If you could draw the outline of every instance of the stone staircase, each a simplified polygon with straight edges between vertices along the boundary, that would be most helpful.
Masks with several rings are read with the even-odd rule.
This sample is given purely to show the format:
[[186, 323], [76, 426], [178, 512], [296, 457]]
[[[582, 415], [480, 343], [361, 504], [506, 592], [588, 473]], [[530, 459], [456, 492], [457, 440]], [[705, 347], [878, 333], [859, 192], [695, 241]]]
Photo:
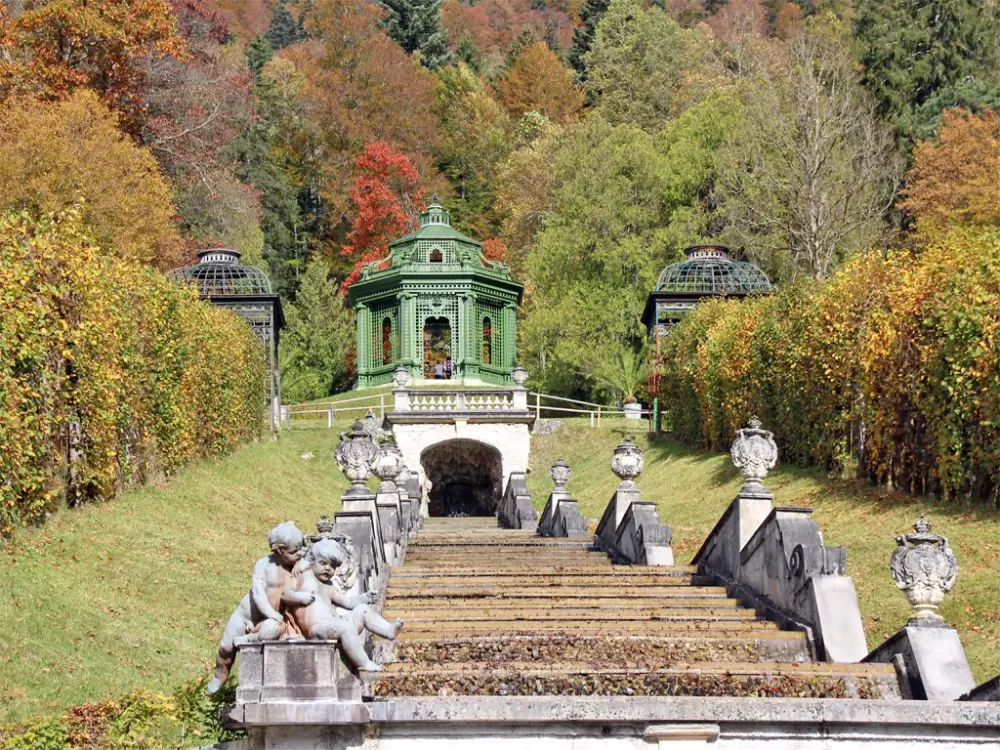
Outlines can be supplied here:
[[373, 677], [371, 688], [375, 697], [490, 695], [528, 696], [539, 695], [731, 696], [854, 698], [900, 698], [896, 674], [893, 665], [816, 662], [812, 659], [804, 633], [783, 631], [700, 576], [697, 566], [616, 566], [588, 540], [544, 538], [527, 531], [497, 529], [495, 519], [488, 518], [428, 519], [418, 537], [410, 543], [404, 564], [392, 570], [383, 614], [390, 620], [401, 616], [408, 624], [389, 652], [384, 671]]

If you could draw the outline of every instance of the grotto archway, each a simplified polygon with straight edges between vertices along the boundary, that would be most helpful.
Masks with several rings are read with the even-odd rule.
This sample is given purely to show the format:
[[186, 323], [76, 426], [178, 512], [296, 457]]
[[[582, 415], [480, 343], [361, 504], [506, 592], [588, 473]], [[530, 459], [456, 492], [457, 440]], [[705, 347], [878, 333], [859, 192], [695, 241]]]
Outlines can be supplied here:
[[489, 516], [495, 513], [503, 488], [502, 456], [497, 449], [484, 443], [467, 439], [455, 439], [434, 444], [423, 451], [420, 460], [425, 475], [430, 484], [428, 496], [428, 512], [430, 516]]

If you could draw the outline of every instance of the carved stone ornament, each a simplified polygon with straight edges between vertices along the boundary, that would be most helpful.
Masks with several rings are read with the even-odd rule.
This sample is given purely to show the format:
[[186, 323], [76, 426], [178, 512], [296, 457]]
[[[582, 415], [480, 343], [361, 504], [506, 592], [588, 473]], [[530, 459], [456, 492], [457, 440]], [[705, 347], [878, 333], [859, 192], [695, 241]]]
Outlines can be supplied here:
[[753, 416], [748, 422], [746, 427], [736, 431], [736, 438], [731, 447], [731, 456], [734, 464], [741, 472], [744, 478], [744, 485], [740, 493], [749, 494], [769, 494], [762, 483], [777, 461], [778, 453], [772, 432], [763, 429], [760, 420]]
[[528, 378], [528, 371], [523, 367], [519, 365], [512, 370], [511, 376], [516, 386], [523, 387]]
[[348, 591], [352, 589], [356, 581], [359, 567], [359, 557], [351, 539], [348, 535], [336, 530], [336, 523], [326, 515], [322, 515], [316, 526], [318, 531], [307, 538], [313, 544], [325, 539], [333, 540], [342, 546], [345, 553], [345, 560], [336, 570], [334, 584], [342, 591]]
[[558, 492], [566, 493], [566, 485], [572, 473], [570, 467], [564, 460], [560, 459], [550, 467], [550, 475], [556, 486], [555, 489]]
[[935, 625], [944, 621], [937, 612], [938, 606], [953, 587], [957, 578], [958, 570], [957, 561], [945, 537], [931, 533], [931, 524], [922, 516], [914, 525], [915, 533], [896, 537], [897, 547], [890, 560], [890, 571], [898, 587], [903, 590], [914, 609], [909, 623]]
[[380, 452], [378, 446], [372, 437], [366, 434], [362, 422], [358, 420], [353, 423], [351, 430], [341, 434], [339, 444], [335, 452], [335, 458], [338, 466], [352, 483], [352, 487], [348, 490], [347, 495], [370, 495], [366, 486], [366, 481], [371, 473], [373, 464]]
[[644, 461], [641, 449], [635, 445], [631, 436], [626, 434], [623, 442], [616, 447], [610, 463], [611, 470], [621, 481], [620, 489], [632, 489], [637, 488], [633, 480], [641, 474], [644, 468]]
[[393, 374], [393, 380], [397, 388], [405, 388], [410, 383], [411, 377], [409, 371], [406, 367], [401, 366], [396, 368]]
[[400, 475], [402, 454], [392, 439], [385, 441], [380, 447], [379, 456], [374, 460], [373, 471], [381, 481], [378, 493], [390, 493], [398, 491], [393, 479]]
[[369, 409], [362, 423], [362, 429], [363, 433], [376, 441], [384, 437], [385, 433], [372, 409]]

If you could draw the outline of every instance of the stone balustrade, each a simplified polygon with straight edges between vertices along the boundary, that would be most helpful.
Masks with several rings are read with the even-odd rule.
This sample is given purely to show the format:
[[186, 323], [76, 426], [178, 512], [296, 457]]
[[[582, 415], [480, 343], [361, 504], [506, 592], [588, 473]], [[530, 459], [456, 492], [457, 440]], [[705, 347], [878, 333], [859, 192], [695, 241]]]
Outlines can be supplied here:
[[398, 388], [394, 390], [394, 408], [396, 412], [412, 412], [426, 414], [439, 414], [486, 413], [490, 414], [523, 413], [528, 411], [527, 398], [527, 389], [515, 387], [511, 389], [484, 390], [480, 389], [441, 389], [417, 391], [406, 388]]

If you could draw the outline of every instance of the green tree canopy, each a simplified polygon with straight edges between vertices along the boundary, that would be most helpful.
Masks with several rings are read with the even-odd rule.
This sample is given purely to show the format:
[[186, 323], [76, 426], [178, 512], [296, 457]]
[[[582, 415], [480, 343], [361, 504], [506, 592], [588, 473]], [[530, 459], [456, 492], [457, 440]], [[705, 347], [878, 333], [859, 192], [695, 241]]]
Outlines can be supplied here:
[[395, 41], [408, 53], [419, 52], [421, 61], [424, 66], [433, 70], [448, 62], [450, 55], [447, 35], [441, 24], [440, 8], [442, 0], [379, 0], [379, 5], [389, 13], [384, 24], [389, 35]]
[[660, 129], [668, 117], [675, 115], [703, 95], [713, 71], [704, 45], [697, 31], [684, 29], [659, 7], [644, 8], [641, 0], [614, 0], [596, 29], [592, 46], [585, 58], [588, 72], [586, 86], [598, 112], [610, 122], [635, 124], [649, 131]]

